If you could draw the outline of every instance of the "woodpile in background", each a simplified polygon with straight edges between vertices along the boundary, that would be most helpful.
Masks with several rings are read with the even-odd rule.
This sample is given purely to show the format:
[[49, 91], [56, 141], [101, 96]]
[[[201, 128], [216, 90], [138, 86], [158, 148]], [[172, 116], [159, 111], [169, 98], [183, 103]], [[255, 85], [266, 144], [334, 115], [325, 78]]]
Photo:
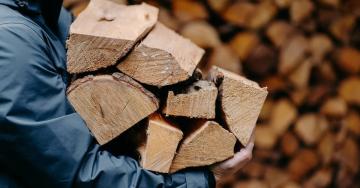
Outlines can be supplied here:
[[[261, 111], [256, 131], [256, 140], [254, 158], [237, 176], [223, 186], [232, 187], [359, 187], [360, 183], [359, 162], [360, 150], [360, 75], [360, 2], [356, 0], [196, 0], [147, 0], [146, 2], [160, 7], [159, 20], [168, 27], [178, 32], [206, 50], [205, 56], [199, 64], [205, 74], [215, 65], [245, 76], [260, 83], [262, 87], [268, 87], [269, 95]], [[77, 14], [86, 6], [87, 0], [65, 1], [67, 7]], [[141, 1], [129, 0], [129, 4], [137, 4]]]
[[145, 3], [129, 6], [106, 0], [92, 0], [70, 27], [70, 34], [67, 44], [67, 68], [73, 79], [67, 91], [69, 101], [84, 120], [99, 144], [105, 147], [118, 138], [129, 137], [134, 144], [121, 143], [115, 147], [121, 147], [127, 150], [137, 151], [141, 166], [149, 170], [165, 173], [172, 173], [188, 167], [197, 167], [209, 165], [233, 157], [237, 140], [244, 146], [248, 144], [268, 92], [265, 88], [261, 88], [258, 84], [239, 75], [215, 66], [209, 71], [207, 79], [197, 67], [204, 54], [204, 50], [189, 40], [183, 37], [158, 21], [158, 9]]

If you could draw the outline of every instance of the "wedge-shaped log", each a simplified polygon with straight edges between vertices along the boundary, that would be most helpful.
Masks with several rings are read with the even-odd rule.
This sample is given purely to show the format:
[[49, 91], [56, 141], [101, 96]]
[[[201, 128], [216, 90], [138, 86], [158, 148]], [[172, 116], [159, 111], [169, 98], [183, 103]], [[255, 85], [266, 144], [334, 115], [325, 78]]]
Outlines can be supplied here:
[[166, 120], [159, 114], [154, 114], [149, 117], [147, 128], [147, 136], [146, 140], [145, 145], [140, 148], [141, 160], [140, 164], [143, 168], [154, 171], [164, 173], [168, 173], [177, 149], [179, 142], [183, 138], [183, 134], [181, 130], [174, 124]]
[[223, 114], [224, 119], [228, 126], [230, 130], [239, 140], [243, 145], [247, 145], [248, 142], [251, 136], [262, 107], [264, 103], [266, 97], [268, 93], [266, 88], [261, 88], [257, 83], [238, 75], [215, 66], [210, 70], [209, 78], [219, 84], [219, 97], [221, 105], [221, 109]]
[[118, 4], [114, 2], [105, 0], [92, 0], [86, 9], [84, 10], [70, 27], [70, 37], [67, 43], [68, 53], [67, 68], [69, 73], [78, 73], [97, 70], [103, 68], [116, 64], [117, 60], [126, 55], [131, 50], [135, 43], [145, 36], [157, 22], [158, 14], [158, 9], [144, 3], [140, 5], [127, 6]]
[[195, 82], [187, 88], [186, 87], [185, 91], [177, 94], [174, 93], [174, 91], [169, 91], [167, 96], [166, 105], [163, 111], [166, 115], [181, 116], [193, 118], [198, 118], [215, 119], [215, 105], [218, 91], [214, 83], [208, 81], [202, 80], [198, 80], [200, 81]]
[[125, 60], [117, 65], [118, 69], [138, 81], [142, 83], [159, 87], [174, 84], [188, 79], [193, 73], [197, 65], [204, 54], [204, 50], [195, 45], [189, 40], [182, 37], [162, 24], [158, 22], [155, 27], [139, 45], [129, 54]]
[[195, 130], [190, 133], [184, 140], [181, 144], [177, 153], [172, 163], [170, 172], [175, 172], [179, 170], [183, 169], [187, 167], [193, 167], [209, 165], [217, 162], [222, 161], [234, 155], [234, 148], [236, 141], [236, 139], [234, 135], [223, 128], [217, 123], [213, 121], [204, 121], [200, 120], [194, 126]]
[[158, 109], [159, 105], [158, 99], [155, 96], [129, 77], [120, 73], [115, 73], [112, 75], [89, 76], [74, 82], [67, 91], [69, 100], [76, 110], [85, 121], [87, 125], [99, 143], [104, 144], [108, 142], [132, 126]]

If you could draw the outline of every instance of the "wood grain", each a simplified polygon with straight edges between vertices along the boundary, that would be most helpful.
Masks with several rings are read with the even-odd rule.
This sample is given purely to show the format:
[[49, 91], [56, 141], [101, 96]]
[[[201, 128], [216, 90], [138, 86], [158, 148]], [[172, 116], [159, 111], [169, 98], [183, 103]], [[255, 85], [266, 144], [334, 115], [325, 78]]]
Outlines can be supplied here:
[[126, 55], [131, 50], [135, 43], [144, 37], [156, 23], [158, 15], [158, 9], [144, 3], [140, 5], [126, 6], [111, 1], [99, 0], [92, 0], [87, 7], [77, 18], [70, 28], [70, 37], [67, 43], [68, 52], [67, 67], [69, 73], [77, 73], [93, 71], [116, 64], [117, 60]]
[[105, 144], [116, 137], [129, 128], [138, 122], [158, 109], [159, 105], [158, 100], [155, 96], [133, 80], [125, 75], [120, 73], [115, 73], [112, 75], [89, 76], [74, 82], [69, 88], [67, 92], [69, 100], [77, 112], [80, 114], [95, 137], [100, 144]]
[[199, 121], [196, 127], [199, 127], [194, 130], [191, 134], [187, 136], [181, 144], [177, 153], [172, 163], [170, 172], [175, 172], [179, 170], [183, 169], [187, 167], [193, 167], [209, 165], [226, 159], [233, 156], [236, 139], [234, 135], [223, 128], [217, 123], [213, 121]]
[[266, 97], [268, 93], [266, 88], [262, 88], [256, 83], [234, 73], [225, 70], [218, 67], [213, 67], [208, 78], [217, 82], [221, 79], [222, 81], [219, 87], [219, 97], [221, 105], [221, 109], [225, 120], [229, 128], [243, 145], [247, 145], [248, 142], [251, 136]]
[[187, 88], [183, 92], [176, 94], [172, 91], [169, 91], [167, 96], [166, 105], [163, 111], [166, 115], [179, 116], [194, 118], [198, 118], [215, 119], [215, 104], [218, 92], [216, 86], [211, 82], [203, 80], [198, 80], [200, 81], [195, 82]]
[[153, 30], [149, 34], [127, 57], [124, 61], [117, 65], [118, 69], [126, 74], [142, 83], [159, 87], [175, 84], [188, 79], [193, 73], [204, 53], [204, 50], [200, 48], [187, 39], [184, 38], [162, 24], [158, 22]]

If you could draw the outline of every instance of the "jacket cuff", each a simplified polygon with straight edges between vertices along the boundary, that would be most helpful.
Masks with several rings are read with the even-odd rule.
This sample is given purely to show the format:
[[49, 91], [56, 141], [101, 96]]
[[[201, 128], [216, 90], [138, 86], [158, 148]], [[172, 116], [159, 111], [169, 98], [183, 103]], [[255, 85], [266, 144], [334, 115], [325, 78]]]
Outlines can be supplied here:
[[205, 188], [203, 187], [210, 188], [215, 188], [215, 180], [214, 175], [210, 171], [206, 169], [202, 169], [202, 170], [193, 171], [190, 173], [185, 173], [186, 183], [187, 181], [187, 187], [196, 188]]

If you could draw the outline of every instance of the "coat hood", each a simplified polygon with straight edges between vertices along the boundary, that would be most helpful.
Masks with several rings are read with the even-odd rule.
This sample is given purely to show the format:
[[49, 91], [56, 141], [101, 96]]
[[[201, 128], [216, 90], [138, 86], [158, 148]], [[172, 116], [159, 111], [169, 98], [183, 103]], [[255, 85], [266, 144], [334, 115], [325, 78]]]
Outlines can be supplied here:
[[41, 14], [45, 21], [50, 27], [54, 27], [58, 25], [57, 24], [59, 17], [62, 5], [63, 0], [0, 0], [0, 4], [3, 4], [11, 7], [28, 14]]

